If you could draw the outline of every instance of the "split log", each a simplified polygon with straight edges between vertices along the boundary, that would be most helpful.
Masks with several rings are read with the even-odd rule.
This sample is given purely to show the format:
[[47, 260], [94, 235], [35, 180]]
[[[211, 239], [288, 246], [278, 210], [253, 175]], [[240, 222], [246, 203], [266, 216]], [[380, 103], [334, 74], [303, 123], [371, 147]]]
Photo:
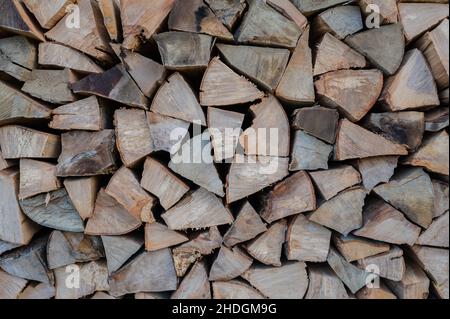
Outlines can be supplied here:
[[433, 218], [439, 217], [440, 216], [449, 210], [449, 187], [448, 183], [441, 182], [436, 180], [432, 180], [433, 188], [435, 196], [434, 199], [434, 207]]
[[92, 74], [71, 85], [73, 92], [77, 94], [88, 95], [95, 95], [130, 106], [147, 110], [149, 102], [146, 96], [142, 92], [136, 83], [127, 71], [123, 64], [119, 64], [108, 70], [99, 74]]
[[[0, 268], [0, 283], [2, 288], [0, 291], [0, 299], [16, 299], [26, 286], [27, 284], [27, 280], [14, 276], [10, 275], [2, 270]], [[2, 2], [5, 3], [7, 2]]]
[[309, 278], [309, 287], [305, 299], [349, 299], [349, 296], [342, 282], [336, 275], [327, 265], [323, 264], [308, 264]]
[[0, 255], [4, 253], [19, 247], [22, 246], [21, 244], [17, 244], [6, 242], [7, 241], [0, 240]]
[[315, 93], [313, 81], [312, 53], [308, 43], [309, 39], [309, 29], [307, 29], [300, 38], [282, 77], [276, 90], [275, 93], [278, 98], [287, 103], [295, 105], [310, 105], [314, 103], [315, 99]]
[[[374, 65], [388, 75], [393, 75], [397, 71], [401, 64], [404, 56], [405, 48], [405, 40], [402, 29], [400, 24], [394, 24], [375, 28], [347, 37], [345, 41], [350, 47], [362, 54]], [[378, 1], [383, 3], [388, 1]]]
[[7, 37], [9, 38], [0, 39], [0, 71], [4, 72], [20, 81], [24, 82], [30, 78], [31, 70], [37, 66], [37, 52], [36, 45], [26, 37], [20, 36]]
[[179, 232], [168, 229], [168, 227], [158, 222], [148, 223], [145, 226], [145, 249], [148, 251], [154, 251], [178, 245], [185, 242], [189, 240], [185, 235]]
[[164, 249], [153, 252], [144, 252], [139, 255], [128, 264], [110, 277], [110, 293], [114, 296], [121, 296], [127, 294], [141, 292], [158, 292], [175, 290], [177, 287], [177, 279], [171, 254], [169, 249]]
[[380, 97], [380, 101], [387, 110], [392, 112], [422, 109], [437, 106], [440, 104], [439, 98], [435, 82], [429, 66], [423, 54], [417, 49], [412, 49], [406, 53], [402, 64], [398, 72], [394, 75], [386, 80], [386, 84]]
[[58, 189], [62, 186], [56, 175], [56, 165], [50, 163], [27, 159], [20, 159], [20, 184], [19, 199], [22, 200], [43, 193], [54, 191]]
[[366, 65], [366, 58], [329, 33], [325, 33], [321, 40], [318, 44], [317, 49], [314, 66], [314, 76], [323, 74], [331, 71], [335, 71], [345, 69], [349, 69], [364, 68]]
[[360, 8], [357, 6], [345, 5], [347, 6], [337, 6], [321, 13], [312, 21], [312, 28], [316, 36], [319, 37], [326, 33], [330, 33], [337, 38], [341, 40], [348, 36], [361, 31], [364, 27]]
[[286, 49], [267, 48], [263, 47], [243, 46], [241, 45], [237, 46], [233, 45], [217, 44], [216, 46], [223, 57], [225, 62], [240, 73], [270, 92], [274, 92], [279, 83], [289, 61], [290, 52]]
[[363, 184], [366, 190], [370, 192], [373, 188], [381, 183], [387, 183], [394, 174], [394, 170], [396, 169], [399, 157], [397, 156], [382, 156], [380, 157], [376, 157], [360, 159], [357, 162], [357, 167], [362, 176]]
[[243, 274], [242, 277], [249, 282], [252, 286], [256, 288], [267, 297], [271, 299], [302, 299], [306, 292], [308, 285], [308, 276], [306, 270], [306, 264], [302, 262], [289, 262], [280, 267], [274, 267], [255, 265]]
[[103, 17], [103, 21], [107, 31], [111, 40], [117, 42], [122, 40], [122, 33], [121, 20], [120, 13], [119, 2], [112, 0], [99, 0], [98, 3]]
[[430, 281], [424, 271], [415, 263], [409, 260], [408, 260], [406, 264], [406, 268], [405, 273], [401, 281], [391, 281], [389, 280], [385, 282], [395, 295], [400, 299], [428, 299], [429, 293]]
[[44, 42], [39, 44], [39, 57], [38, 61], [39, 65], [46, 67], [57, 67], [66, 68], [83, 73], [102, 73], [103, 69], [95, 63], [92, 59], [78, 51], [70, 47], [51, 42]]
[[68, 104], [58, 107], [52, 111], [53, 118], [49, 125], [50, 128], [61, 130], [75, 130], [98, 131], [109, 128], [110, 127], [109, 118], [110, 112], [104, 102], [93, 96]]
[[251, 195], [283, 179], [289, 175], [288, 169], [289, 159], [287, 158], [275, 157], [265, 157], [261, 156], [257, 157], [252, 156], [246, 157], [237, 156], [231, 166], [227, 179], [227, 189], [226, 200], [228, 204], [232, 203]]
[[253, 262], [253, 259], [247, 255], [245, 253], [241, 248], [237, 247], [230, 249], [222, 245], [217, 257], [213, 263], [211, 267], [209, 278], [210, 281], [228, 281], [233, 279], [239, 276], [250, 268]]
[[20, 201], [20, 205], [25, 215], [38, 224], [45, 227], [70, 232], [84, 232], [84, 225], [78, 213], [74, 207], [65, 189], [64, 188], [59, 190], [29, 198]]
[[0, 150], [0, 171], [15, 166], [17, 164], [16, 161], [12, 160], [5, 160], [2, 154], [1, 149]]
[[379, 17], [382, 25], [389, 24], [396, 24], [398, 21], [398, 13], [397, 0], [359, 0], [358, 3], [361, 8], [363, 13], [367, 16], [375, 12], [367, 6], [373, 5], [377, 5], [379, 9]]
[[191, 270], [184, 278], [181, 282], [177, 290], [172, 294], [171, 299], [175, 299], [179, 300], [184, 299], [211, 299], [211, 287], [208, 278], [206, 266], [204, 261], [199, 261], [193, 266]]
[[4, 13], [0, 17], [0, 30], [2, 30], [13, 33], [26, 36], [33, 39], [41, 41], [45, 41], [45, 38], [40, 29], [33, 20], [28, 14], [22, 2], [18, 0], [12, 0], [10, 1], [2, 1], [0, 5], [0, 11]]
[[101, 236], [105, 252], [107, 262], [107, 266], [109, 274], [111, 274], [118, 270], [124, 263], [138, 251], [139, 251], [144, 243], [143, 237], [135, 234], [129, 234], [131, 235], [117, 236]]
[[419, 168], [411, 168], [401, 171], [395, 175], [391, 182], [379, 186], [374, 189], [374, 192], [379, 196], [407, 215], [410, 220], [422, 227], [427, 228], [431, 224], [434, 210], [434, 192], [430, 177]]
[[161, 216], [164, 220], [171, 230], [177, 230], [196, 229], [215, 226], [219, 225], [230, 224], [233, 222], [233, 216], [223, 205], [220, 199], [205, 189], [201, 188], [189, 194], [176, 205]]
[[351, 166], [343, 165], [345, 166], [340, 166], [328, 170], [312, 172], [310, 173], [311, 177], [318, 189], [320, 193], [325, 200], [329, 200], [342, 191], [361, 183], [361, 177], [359, 173]]
[[152, 149], [156, 152], [159, 151], [165, 151], [174, 154], [178, 150], [180, 146], [186, 139], [187, 134], [190, 126], [190, 123], [184, 121], [161, 115], [151, 112], [147, 112], [148, 125], [150, 129], [151, 137], [151, 141], [153, 145]]
[[383, 85], [383, 74], [378, 70], [344, 70], [327, 73], [315, 81], [315, 85], [319, 99], [321, 100], [322, 105], [334, 108], [338, 108], [341, 112], [353, 122], [357, 122], [363, 118], [372, 108], [375, 104], [382, 91]]
[[98, 177], [94, 177], [78, 178], [64, 179], [64, 185], [66, 190], [74, 206], [83, 220], [85, 220], [91, 217], [93, 213], [97, 194], [100, 187]]
[[363, 215], [364, 223], [362, 228], [354, 232], [354, 235], [394, 244], [407, 244], [412, 245], [416, 242], [420, 232], [420, 228], [407, 220], [402, 213], [398, 211], [388, 204], [381, 200], [376, 199], [370, 202], [365, 206]]
[[271, 225], [268, 230], [246, 245], [246, 249], [250, 255], [262, 263], [268, 265], [279, 267], [281, 266], [281, 262], [282, 248], [286, 238], [287, 224], [286, 220], [281, 220]]
[[293, 5], [291, 1], [287, 0], [266, 0], [267, 4], [269, 5], [293, 21], [294, 21], [297, 26], [302, 30], [303, 30], [307, 27], [308, 21], [306, 17]]
[[116, 201], [113, 197], [109, 196], [103, 188], [102, 188], [98, 194], [95, 205], [95, 208], [92, 216], [88, 221], [86, 225], [85, 233], [89, 235], [110, 236], [115, 236], [127, 234], [135, 230], [141, 226], [141, 220], [131, 214]]
[[114, 172], [117, 168], [117, 157], [115, 151], [115, 136], [113, 130], [104, 130], [97, 132], [92, 132], [75, 131], [62, 134], [61, 140], [62, 142], [62, 152], [58, 160], [57, 171], [57, 176], [63, 177], [74, 176], [85, 176], [106, 175]]
[[252, 239], [259, 235], [267, 230], [266, 226], [263, 222], [260, 217], [251, 205], [246, 201], [245, 201], [236, 218], [234, 222], [227, 232], [223, 238], [224, 244], [230, 247], [234, 246], [238, 244]]
[[309, 262], [325, 262], [327, 258], [329, 251], [331, 235], [332, 235], [331, 231], [324, 227], [307, 219], [304, 215], [300, 214], [291, 221], [288, 228], [286, 238], [286, 254], [288, 260], [295, 260]]
[[294, 111], [292, 125], [295, 130], [303, 130], [307, 133], [324, 141], [331, 144], [334, 144], [339, 120], [339, 113], [335, 110], [318, 106], [315, 107], [303, 108]]
[[381, 282], [379, 287], [377, 288], [371, 288], [365, 287], [358, 292], [356, 294], [357, 298], [360, 299], [369, 299], [382, 300], [397, 299], [397, 298], [386, 285], [382, 282]]
[[258, 90], [256, 86], [245, 78], [237, 74], [216, 57], [212, 59], [203, 77], [200, 89], [200, 104], [208, 106], [225, 106], [250, 102], [260, 99], [264, 97], [264, 93]]
[[197, 99], [197, 98], [192, 89], [180, 73], [173, 73], [161, 87], [156, 94], [151, 106], [151, 111], [155, 112], [159, 114], [171, 117], [189, 122], [196, 123], [206, 126], [206, 121], [205, 116]]
[[70, 8], [76, 1], [72, 0], [59, 0], [55, 1], [49, 0], [24, 0], [22, 1], [30, 12], [32, 12], [35, 17], [38, 21], [42, 28], [47, 29], [51, 29], [63, 18]]
[[234, 280], [223, 282], [217, 281], [212, 283], [213, 297], [215, 299], [228, 299], [226, 300], [233, 299], [239, 300], [258, 299], [266, 299], [260, 292], [248, 285], [240, 281]]
[[448, 211], [443, 215], [442, 215], [433, 221], [429, 228], [421, 234], [416, 244], [422, 245], [449, 248], [449, 213]]
[[362, 211], [366, 194], [363, 188], [358, 187], [343, 192], [323, 204], [309, 216], [309, 220], [317, 223], [337, 231], [346, 236], [352, 231], [361, 227], [363, 223]]
[[294, 136], [292, 149], [291, 160], [289, 167], [289, 171], [307, 170], [328, 169], [328, 161], [333, 150], [333, 147], [310, 135], [302, 131], [296, 131]]
[[440, 131], [449, 127], [449, 108], [447, 107], [439, 107], [441, 108], [436, 108], [430, 111], [425, 113], [425, 130], [429, 132], [436, 132]]
[[390, 250], [390, 245], [385, 243], [369, 240], [362, 238], [357, 237], [352, 235], [344, 236], [335, 233], [332, 238], [335, 245], [337, 249], [346, 260], [348, 262], [352, 262], [372, 256], [377, 255]]
[[37, 300], [46, 300], [54, 298], [55, 296], [56, 291], [54, 286], [52, 285], [47, 284], [43, 283], [39, 283], [35, 284], [29, 284], [22, 292], [18, 297], [18, 299]]
[[407, 155], [408, 153], [405, 147], [392, 142], [357, 125], [344, 118], [340, 123], [335, 148], [335, 160], [342, 161], [352, 159], [375, 157], [389, 155]]
[[248, 2], [249, 8], [238, 31], [235, 35], [237, 42], [244, 44], [262, 45], [265, 46], [293, 48], [296, 47], [298, 40], [303, 31], [291, 20], [287, 18], [267, 4], [264, 0], [251, 0], [246, 2]]
[[141, 185], [144, 189], [157, 196], [161, 205], [165, 209], [167, 210], [180, 201], [183, 196], [189, 191], [189, 186], [188, 186], [165, 166], [156, 160], [148, 157], [145, 162]]
[[241, 17], [243, 13], [247, 6], [246, 2], [243, 0], [205, 0], [206, 3], [223, 24], [229, 29], [233, 29], [236, 24]]

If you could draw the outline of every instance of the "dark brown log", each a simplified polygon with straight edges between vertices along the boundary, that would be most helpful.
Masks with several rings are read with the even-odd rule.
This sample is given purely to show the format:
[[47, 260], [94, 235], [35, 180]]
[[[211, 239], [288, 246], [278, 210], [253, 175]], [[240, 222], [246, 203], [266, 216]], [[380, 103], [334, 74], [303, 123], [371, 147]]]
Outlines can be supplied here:
[[348, 6], [337, 6], [321, 13], [313, 20], [312, 27], [316, 36], [320, 36], [326, 33], [330, 33], [339, 39], [343, 39], [363, 29], [363, 24], [360, 7], [354, 6], [346, 5]]
[[297, 130], [303, 130], [307, 133], [324, 141], [331, 144], [334, 144], [339, 120], [339, 113], [335, 110], [318, 106], [308, 108], [302, 108], [294, 112], [294, 118], [292, 122], [293, 128]]

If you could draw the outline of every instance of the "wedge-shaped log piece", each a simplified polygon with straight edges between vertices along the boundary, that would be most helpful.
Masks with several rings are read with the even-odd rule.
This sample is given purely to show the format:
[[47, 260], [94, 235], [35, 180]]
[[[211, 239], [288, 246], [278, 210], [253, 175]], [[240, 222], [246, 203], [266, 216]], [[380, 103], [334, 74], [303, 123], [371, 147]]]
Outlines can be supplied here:
[[20, 81], [26, 81], [30, 76], [31, 70], [37, 66], [37, 49], [35, 44], [27, 38], [22, 36], [14, 36], [11, 37], [0, 39], [0, 71], [4, 72]]
[[120, 2], [121, 7], [120, 8], [123, 32], [124, 41], [122, 45], [124, 48], [132, 50], [138, 49], [142, 42], [149, 40], [161, 26], [166, 19], [174, 5], [175, 0], [158, 0], [150, 2], [146, 0], [125, 0]]
[[169, 249], [163, 249], [153, 252], [144, 252], [139, 255], [119, 271], [113, 274], [110, 278], [110, 293], [114, 296], [121, 296], [127, 294], [141, 292], [158, 292], [175, 290], [177, 287], [177, 279], [171, 254]]
[[24, 199], [43, 193], [54, 191], [62, 187], [56, 176], [56, 165], [50, 163], [28, 159], [20, 159], [20, 184], [19, 199]]
[[427, 228], [431, 224], [434, 210], [434, 192], [430, 177], [421, 169], [417, 168], [410, 168], [399, 172], [389, 183], [378, 186], [373, 190], [376, 194], [407, 215], [409, 219], [423, 228]]
[[289, 224], [286, 236], [286, 254], [288, 260], [294, 260], [310, 262], [325, 262], [327, 258], [329, 251], [331, 235], [332, 235], [331, 231], [324, 227], [316, 223], [309, 221], [307, 217], [301, 214], [292, 219], [292, 220]]
[[212, 59], [203, 77], [200, 89], [200, 104], [208, 106], [225, 106], [250, 102], [260, 99], [264, 97], [264, 93], [258, 90], [256, 86], [245, 78], [237, 74], [216, 57]]
[[201, 188], [187, 196], [172, 208], [162, 215], [162, 217], [171, 230], [177, 230], [195, 229], [208, 227], [227, 224], [231, 224], [233, 221], [233, 216], [223, 205], [220, 199], [205, 189]]
[[345, 236], [338, 234], [333, 234], [333, 241], [337, 249], [345, 259], [349, 262], [353, 262], [357, 260], [362, 259], [385, 252], [390, 250], [390, 245], [385, 243], [373, 241], [351, 235]]
[[0, 291], [0, 299], [16, 299], [26, 286], [28, 281], [25, 279], [13, 276], [4, 271], [0, 269], [0, 283], [2, 288]]
[[206, 3], [211, 9], [223, 24], [229, 29], [233, 29], [233, 28], [239, 19], [242, 15], [247, 5], [245, 0], [205, 0]]
[[318, 45], [314, 66], [314, 75], [320, 75], [332, 71], [347, 69], [351, 69], [362, 68], [366, 66], [366, 60], [363, 56], [335, 37], [331, 33], [326, 33], [323, 37]]
[[266, 299], [263, 295], [255, 289], [248, 285], [240, 281], [234, 280], [229, 281], [217, 281], [212, 283], [213, 297], [215, 299], [235, 299], [239, 300], [258, 299]]
[[250, 107], [251, 112], [254, 117], [251, 127], [244, 131], [240, 138], [240, 143], [244, 148], [246, 155], [273, 156], [287, 157], [290, 153], [290, 128], [288, 118], [282, 106], [274, 96], [270, 95], [269, 97], [263, 99], [261, 103]]
[[358, 169], [362, 176], [363, 184], [367, 191], [371, 191], [373, 188], [381, 183], [387, 183], [394, 174], [394, 170], [396, 169], [398, 162], [399, 156], [381, 156], [379, 157], [365, 158], [357, 161], [357, 165]]
[[117, 171], [110, 180], [108, 185], [105, 190], [107, 194], [111, 196], [127, 210], [131, 214], [139, 220], [150, 223], [155, 221], [152, 210], [156, 203], [156, 199], [145, 191], [140, 185], [138, 178], [135, 173], [126, 167], [123, 167]]
[[436, 133], [426, 138], [418, 150], [414, 153], [404, 160], [404, 163], [409, 165], [423, 167], [427, 170], [431, 172], [440, 174], [448, 176], [449, 174], [449, 134], [444, 130], [439, 133]]
[[425, 114], [425, 130], [431, 132], [437, 132], [449, 127], [449, 121], [450, 123], [449, 114], [449, 108], [447, 107], [440, 107], [432, 110], [426, 113]]
[[273, 224], [269, 227], [267, 231], [260, 235], [255, 239], [250, 242], [246, 247], [249, 254], [256, 259], [264, 264], [269, 265], [280, 267], [281, 263], [282, 248], [286, 238], [287, 224], [286, 220], [282, 220]]
[[233, 40], [233, 36], [225, 26], [221, 22], [209, 7], [205, 4], [203, 0], [186, 0], [182, 1], [176, 1], [174, 6], [169, 16], [168, 23], [169, 30], [180, 31], [202, 33], [217, 37], [224, 40]]
[[412, 245], [416, 242], [420, 232], [420, 228], [407, 220], [404, 215], [382, 200], [377, 199], [370, 202], [368, 204], [364, 209], [363, 217], [364, 221], [363, 227], [353, 233], [354, 235], [394, 244], [407, 244]]
[[93, 96], [68, 104], [58, 107], [52, 111], [53, 116], [52, 120], [49, 124], [50, 128], [61, 130], [75, 130], [98, 131], [108, 128], [110, 125], [108, 118], [109, 112], [106, 105], [95, 96]]
[[271, 299], [302, 299], [306, 292], [308, 285], [308, 276], [306, 270], [306, 264], [302, 262], [289, 262], [280, 267], [273, 267], [257, 265], [253, 266], [241, 276], [248, 281], [252, 286], [256, 288], [267, 297]]
[[62, 177], [75, 176], [85, 176], [106, 175], [114, 172], [117, 168], [117, 157], [115, 151], [115, 135], [113, 130], [103, 130], [98, 132], [92, 132], [75, 131], [62, 134], [62, 152], [58, 160], [57, 175]]
[[18, 299], [34, 300], [46, 300], [54, 298], [55, 296], [56, 291], [54, 286], [52, 285], [47, 284], [43, 283], [37, 283], [33, 284], [29, 284], [22, 292], [19, 296]]
[[375, 132], [396, 143], [404, 145], [410, 150], [414, 151], [421, 144], [425, 128], [425, 120], [423, 112], [400, 112], [398, 113], [371, 113], [365, 120], [365, 127]]
[[47, 67], [59, 67], [66, 68], [83, 73], [102, 73], [103, 69], [95, 63], [92, 59], [78, 51], [70, 47], [55, 43], [51, 42], [44, 42], [39, 44], [39, 57], [38, 61], [40, 65]]
[[[169, 164], [169, 168], [178, 174], [188, 179], [209, 191], [221, 197], [225, 196], [223, 183], [214, 164], [213, 158], [211, 154], [212, 148], [210, 141], [210, 134], [207, 132], [196, 136], [182, 145], [178, 152], [171, 156], [171, 160]], [[198, 147], [201, 147], [201, 151], [199, 151]]]
[[406, 53], [402, 64], [398, 72], [394, 75], [386, 80], [386, 84], [381, 95], [380, 100], [387, 110], [392, 112], [421, 109], [440, 105], [439, 98], [435, 82], [429, 66], [424, 56], [418, 49], [412, 49]]
[[439, 217], [440, 216], [449, 210], [449, 187], [448, 183], [440, 182], [442, 181], [432, 180], [433, 188], [435, 196], [434, 202], [435, 210], [434, 208], [433, 218]]
[[300, 29], [304, 30], [307, 26], [308, 22], [307, 18], [295, 7], [290, 0], [268, 0], [267, 3], [272, 7], [290, 19], [295, 22]]
[[400, 24], [393, 24], [378, 28], [374, 28], [348, 37], [345, 41], [348, 45], [363, 55], [374, 65], [388, 75], [393, 75], [399, 68], [402, 62], [405, 50], [405, 41], [402, 29]]
[[449, 7], [448, 3], [446, 4], [414, 3], [401, 3], [398, 5], [399, 11], [400, 21], [403, 27], [405, 36], [408, 42], [411, 42], [426, 31], [437, 25], [442, 20], [449, 16]]
[[101, 236], [105, 252], [107, 262], [107, 266], [109, 274], [111, 274], [118, 270], [123, 264], [139, 250], [140, 250], [144, 243], [144, 238], [134, 233], [129, 235], [119, 236]]
[[158, 91], [151, 105], [151, 111], [164, 115], [190, 122], [197, 122], [206, 127], [206, 120], [203, 112], [192, 89], [180, 73], [173, 73]]
[[375, 265], [377, 267], [379, 272], [379, 276], [386, 279], [394, 281], [401, 281], [405, 273], [405, 261], [403, 255], [403, 250], [396, 246], [393, 246], [391, 250], [374, 256], [368, 257], [364, 259], [358, 260], [357, 264], [359, 268], [364, 269], [373, 270]]
[[432, 223], [427, 230], [422, 233], [417, 242], [420, 245], [449, 248], [449, 213], [448, 211], [436, 219]]
[[328, 73], [320, 77], [315, 83], [318, 96], [323, 105], [334, 108], [338, 108], [344, 115], [354, 122], [358, 122], [370, 111], [377, 101], [383, 88], [383, 74], [378, 70], [342, 70]]
[[0, 11], [3, 13], [0, 18], [0, 30], [2, 30], [26, 36], [33, 39], [41, 41], [45, 41], [45, 38], [40, 29], [35, 23], [33, 19], [29, 15], [26, 10], [22, 2], [18, 0], [13, 0], [9, 1], [2, 1], [0, 5]]
[[269, 223], [290, 216], [305, 212], [311, 211], [316, 209], [316, 198], [313, 185], [309, 176], [306, 172], [301, 171], [291, 176], [278, 184], [266, 194], [263, 195], [260, 199], [262, 206], [260, 213], [264, 220]]
[[131, 214], [124, 208], [112, 197], [107, 194], [104, 189], [101, 189], [97, 197], [94, 212], [92, 216], [88, 221], [86, 226], [85, 233], [89, 235], [114, 236], [127, 234], [140, 227], [141, 225], [141, 220]]
[[83, 220], [85, 220], [91, 217], [93, 213], [97, 194], [100, 187], [99, 184], [99, 178], [94, 176], [95, 177], [77, 178], [70, 178], [64, 180], [64, 185], [67, 192], [74, 206]]
[[350, 35], [360, 31], [364, 28], [360, 7], [347, 5], [345, 6], [338, 6], [327, 10], [321, 13], [313, 20], [312, 29], [319, 36], [326, 33], [330, 33], [339, 39], [343, 39]]
[[373, 5], [377, 5], [379, 9], [379, 17], [382, 24], [394, 24], [398, 22], [398, 15], [397, 0], [359, 0], [358, 3], [361, 8], [363, 13], [364, 13], [368, 16], [375, 11], [368, 6]]
[[[226, 62], [239, 72], [267, 90], [273, 92], [279, 83], [288, 63], [290, 54], [288, 49], [280, 49], [259, 47], [247, 46], [236, 46], [232, 45], [218, 44], [217, 47]], [[261, 67], [263, 64], [264, 68]]]
[[361, 183], [361, 177], [359, 173], [351, 166], [344, 165], [346, 166], [341, 166], [327, 170], [312, 172], [310, 173], [311, 177], [318, 189], [320, 193], [325, 200], [329, 200], [342, 191], [346, 189]]
[[103, 73], [97, 74], [92, 74], [73, 84], [70, 86], [74, 93], [85, 95], [94, 95], [127, 105], [143, 109], [148, 109], [149, 102], [146, 96], [142, 92], [136, 83], [121, 63]]
[[38, 195], [34, 197], [28, 198], [20, 201], [20, 205], [24, 213], [32, 220], [38, 224], [53, 229], [72, 232], [84, 232], [84, 225], [78, 213], [74, 207], [65, 189], [61, 189], [50, 193]]
[[[206, 69], [209, 63], [212, 48], [215, 40], [209, 35], [185, 32], [180, 32], [174, 31], [157, 34], [154, 38], [156, 40], [163, 63], [167, 69], [179, 71], [198, 71]], [[176, 52], [172, 48], [177, 48]]]
[[179, 232], [168, 229], [168, 227], [158, 222], [148, 223], [145, 226], [145, 249], [148, 251], [154, 251], [159, 250], [164, 248], [168, 248], [185, 242], [189, 240], [185, 235]]
[[405, 273], [401, 281], [391, 281], [389, 280], [385, 282], [395, 295], [400, 299], [411, 299], [415, 300], [420, 299], [428, 299], [430, 287], [430, 281], [427, 276], [425, 272], [421, 269], [419, 265], [412, 261], [407, 259]]
[[103, 18], [104, 23], [108, 33], [111, 40], [118, 42], [122, 40], [122, 34], [120, 12], [119, 3], [114, 0], [99, 0], [98, 2]]
[[23, 2], [28, 9], [32, 12], [38, 21], [41, 26], [46, 29], [50, 29], [55, 26], [58, 21], [64, 17], [68, 10], [70, 10], [70, 6], [77, 1], [69, 0], [59, 0], [55, 1], [49, 0], [24, 0]]
[[260, 217], [251, 205], [246, 201], [245, 201], [236, 218], [233, 224], [224, 236], [224, 242], [229, 248], [235, 245], [252, 239], [259, 235], [267, 230], [266, 226], [263, 222]]
[[307, 170], [328, 169], [328, 161], [333, 150], [333, 147], [310, 135], [302, 131], [296, 131], [294, 136], [291, 159], [289, 169], [290, 171]]
[[207, 267], [204, 261], [199, 261], [193, 266], [191, 270], [181, 282], [177, 290], [172, 294], [171, 299], [211, 299], [211, 288], [209, 280], [208, 281]]
[[309, 39], [309, 29], [307, 29], [300, 38], [275, 92], [276, 96], [285, 102], [297, 106], [310, 105], [315, 102], [315, 93], [313, 79], [312, 53], [308, 43]]
[[257, 157], [251, 156], [247, 157], [238, 155], [235, 159], [231, 166], [230, 171], [227, 177], [227, 193], [226, 197], [227, 203], [232, 203], [251, 195], [283, 179], [289, 175], [288, 169], [289, 159], [280, 157], [267, 157], [261, 156]]
[[326, 264], [311, 264], [308, 266], [309, 274], [309, 282], [310, 280], [308, 291], [305, 298], [308, 299], [348, 299], [350, 298], [346, 290], [344, 285], [340, 279], [336, 275]]
[[342, 161], [352, 159], [375, 157], [390, 155], [407, 155], [408, 153], [405, 147], [392, 142], [353, 123], [346, 119], [345, 119], [340, 122], [338, 134], [335, 147], [335, 160]]
[[316, 106], [315, 107], [303, 108], [294, 111], [294, 117], [292, 123], [293, 128], [297, 130], [303, 130], [307, 133], [324, 141], [331, 144], [334, 144], [339, 120], [339, 115], [338, 111], [332, 109]]
[[[151, 136], [152, 148], [154, 152], [160, 151], [164, 151], [168, 152], [172, 154], [176, 152], [179, 148], [181, 144], [185, 141], [190, 125], [190, 123], [177, 119], [151, 112], [147, 112], [148, 125], [150, 129]], [[173, 132], [177, 132], [175, 136], [171, 136]]]
[[223, 245], [219, 252], [217, 257], [211, 267], [209, 278], [210, 281], [227, 281], [236, 278], [249, 269], [253, 262], [253, 259], [247, 255], [244, 251], [237, 247], [230, 249], [224, 246]]
[[362, 209], [364, 205], [364, 201], [367, 193], [361, 187], [356, 188], [345, 191], [323, 204], [309, 216], [309, 220], [330, 228], [335, 230], [346, 236], [352, 231], [361, 227], [363, 222], [362, 215]]
[[16, 161], [12, 160], [5, 160], [2, 154], [1, 149], [0, 150], [0, 171], [12, 167], [16, 165]]
[[296, 47], [298, 39], [302, 33], [302, 31], [294, 22], [277, 11], [270, 6], [263, 0], [251, 0], [246, 2], [248, 2], [249, 8], [239, 29], [235, 36], [235, 37], [239, 43], [246, 43], [258, 45], [292, 48]]
[[367, 299], [384, 300], [397, 299], [397, 298], [391, 291], [384, 283], [385, 282], [381, 282], [379, 287], [377, 288], [371, 288], [365, 287], [356, 293], [357, 300], [358, 299]]

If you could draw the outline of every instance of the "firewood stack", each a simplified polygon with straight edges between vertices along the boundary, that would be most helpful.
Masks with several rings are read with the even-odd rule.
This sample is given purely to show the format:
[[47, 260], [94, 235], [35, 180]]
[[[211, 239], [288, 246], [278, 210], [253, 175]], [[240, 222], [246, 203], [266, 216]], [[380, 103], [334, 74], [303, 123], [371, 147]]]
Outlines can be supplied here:
[[227, 299], [319, 299], [324, 298], [393, 299], [449, 298], [449, 49], [449, 6], [446, 0], [314, 0], [0, 0], [0, 298], [46, 298]]

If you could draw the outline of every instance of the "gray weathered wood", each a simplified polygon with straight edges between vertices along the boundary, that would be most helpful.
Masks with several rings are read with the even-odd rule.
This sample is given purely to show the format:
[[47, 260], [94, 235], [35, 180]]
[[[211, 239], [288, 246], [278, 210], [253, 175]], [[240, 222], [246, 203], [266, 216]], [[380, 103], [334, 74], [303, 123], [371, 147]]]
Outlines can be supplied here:
[[289, 167], [289, 171], [307, 170], [328, 169], [328, 161], [334, 148], [331, 145], [327, 144], [316, 138], [300, 130], [294, 133], [291, 160]]

